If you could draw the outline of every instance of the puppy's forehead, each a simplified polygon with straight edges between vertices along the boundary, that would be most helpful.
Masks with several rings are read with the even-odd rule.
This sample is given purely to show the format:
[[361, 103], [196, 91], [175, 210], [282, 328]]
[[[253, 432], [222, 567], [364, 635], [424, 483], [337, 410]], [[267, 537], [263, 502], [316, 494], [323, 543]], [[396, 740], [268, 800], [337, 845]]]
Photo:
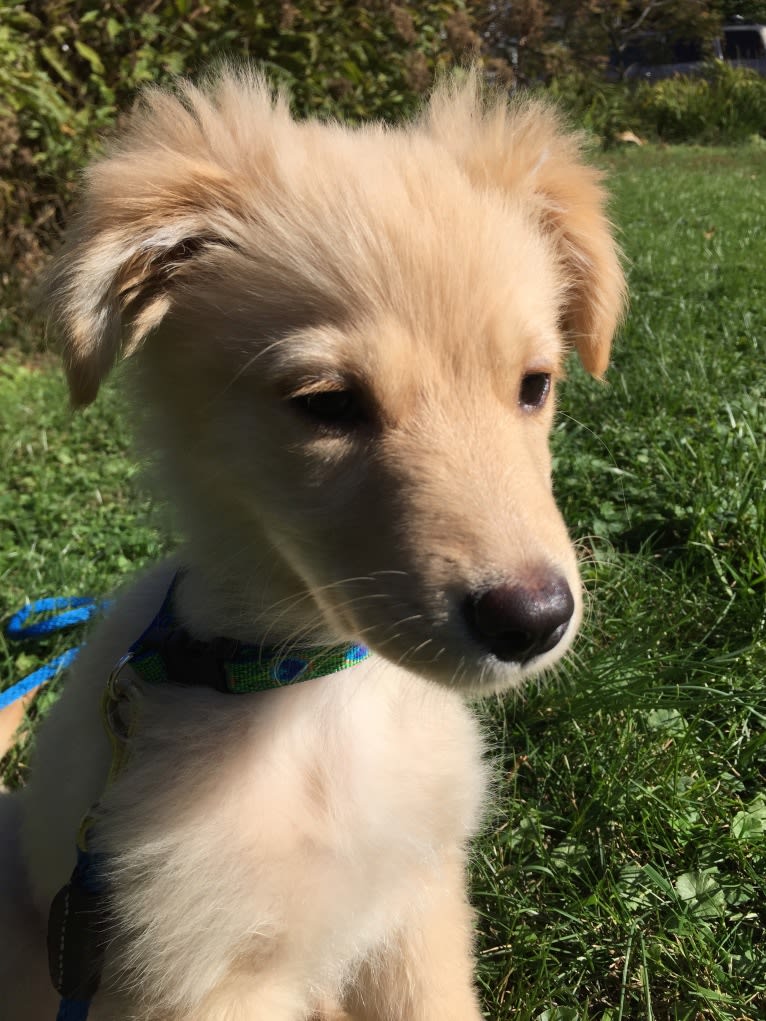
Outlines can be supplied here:
[[552, 245], [523, 203], [498, 191], [474, 186], [444, 150], [426, 140], [374, 133], [349, 138], [340, 134], [341, 146], [331, 145], [333, 133], [317, 129], [284, 180], [285, 201], [293, 203], [295, 264], [325, 296], [339, 329], [320, 329], [309, 334], [301, 350], [279, 349], [276, 358], [337, 362], [339, 367], [362, 360], [378, 375], [412, 357], [433, 371], [485, 366], [491, 370], [523, 363], [555, 368], [561, 357], [561, 339], [557, 324], [563, 289]]

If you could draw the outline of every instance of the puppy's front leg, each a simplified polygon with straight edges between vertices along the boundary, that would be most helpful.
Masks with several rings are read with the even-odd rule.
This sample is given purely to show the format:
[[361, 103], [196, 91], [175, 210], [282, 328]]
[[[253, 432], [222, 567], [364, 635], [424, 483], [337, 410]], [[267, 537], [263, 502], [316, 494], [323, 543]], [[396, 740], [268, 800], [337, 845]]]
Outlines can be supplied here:
[[242, 974], [229, 977], [222, 985], [209, 996], [191, 1016], [187, 1012], [177, 1021], [306, 1021], [312, 1012], [307, 995], [299, 983], [290, 977], [279, 974], [260, 976]]
[[481, 1021], [482, 1016], [473, 983], [473, 913], [465, 896], [463, 866], [455, 864], [439, 876], [441, 882], [430, 891], [425, 907], [376, 957], [364, 964], [347, 1002], [347, 1008], [355, 1021]]
[[[246, 971], [235, 971], [226, 976], [215, 989], [208, 993], [196, 1007], [180, 1006], [176, 1008], [148, 1004], [142, 996], [138, 1001], [128, 995], [114, 991], [98, 998], [92, 1021], [124, 1021], [127, 1017], [134, 1021], [310, 1021], [325, 1021], [325, 1015], [314, 1015], [307, 993], [293, 976], [275, 972], [257, 973], [253, 974]], [[335, 1021], [334, 1016], [328, 1015], [327, 1021]]]

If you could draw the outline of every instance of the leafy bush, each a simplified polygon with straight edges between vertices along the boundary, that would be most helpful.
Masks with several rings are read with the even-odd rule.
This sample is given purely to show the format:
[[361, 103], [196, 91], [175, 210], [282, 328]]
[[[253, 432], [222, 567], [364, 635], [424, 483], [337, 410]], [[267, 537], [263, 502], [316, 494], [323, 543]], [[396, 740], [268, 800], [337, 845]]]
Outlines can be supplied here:
[[673, 77], [653, 85], [642, 84], [630, 98], [630, 106], [638, 120], [652, 135], [669, 142], [737, 143], [759, 134], [766, 136], [766, 80], [753, 71], [717, 62], [710, 65], [705, 76], [692, 78]]
[[[29, 312], [23, 298], [24, 284], [35, 277], [75, 192], [78, 170], [143, 83], [165, 81], [177, 73], [194, 75], [221, 58], [251, 59], [289, 87], [296, 111], [353, 120], [372, 117], [394, 119], [411, 111], [439, 68], [485, 50], [485, 67], [497, 81], [512, 87], [513, 71], [496, 53], [487, 25], [487, 4], [456, 0], [241, 0], [64, 0], [29, 0], [5, 6], [0, 23], [0, 283], [4, 293], [0, 337], [15, 343]], [[593, 73], [571, 72], [553, 80], [548, 89], [588, 130], [609, 142], [628, 129], [648, 138], [667, 141], [737, 142], [766, 130], [766, 78], [724, 65], [712, 65], [706, 78], [665, 80], [654, 86], [605, 83]]]
[[622, 131], [633, 126], [626, 110], [630, 92], [624, 84], [609, 84], [599, 76], [577, 72], [571, 72], [553, 80], [546, 91], [570, 113], [574, 121], [593, 134], [604, 140], [608, 144]]
[[76, 187], [77, 171], [121, 109], [128, 106], [137, 88], [147, 82], [161, 82], [178, 73], [194, 75], [214, 61], [225, 57], [254, 60], [291, 89], [296, 110], [353, 120], [368, 117], [393, 118], [411, 110], [432, 79], [434, 70], [478, 45], [462, 0], [429, 0], [422, 2], [315, 0], [261, 0], [237, 3], [226, 0], [138, 0], [129, 4], [114, 0], [28, 0], [5, 8], [0, 31], [0, 171], [4, 182], [0, 191], [0, 273], [5, 293], [6, 332], [14, 332], [23, 312], [9, 306], [14, 282], [31, 276], [38, 267]]
[[653, 84], [607, 83], [591, 75], [572, 73], [553, 82], [548, 89], [570, 112], [576, 121], [610, 144], [622, 131], [629, 130], [650, 140], [672, 143], [691, 142], [706, 144], [738, 144], [754, 136], [766, 136], [766, 79], [746, 68], [737, 68], [721, 62], [712, 62], [701, 77], [675, 76]]

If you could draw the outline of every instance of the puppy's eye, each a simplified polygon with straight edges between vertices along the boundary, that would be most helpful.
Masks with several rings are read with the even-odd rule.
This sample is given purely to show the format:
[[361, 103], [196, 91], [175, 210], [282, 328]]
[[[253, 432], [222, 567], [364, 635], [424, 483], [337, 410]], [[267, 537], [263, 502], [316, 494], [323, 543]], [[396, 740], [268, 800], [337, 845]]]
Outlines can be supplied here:
[[519, 393], [519, 404], [524, 408], [535, 409], [543, 406], [549, 394], [551, 385], [551, 373], [536, 372], [525, 375], [522, 380]]
[[316, 422], [332, 426], [350, 428], [365, 419], [365, 412], [361, 401], [352, 390], [326, 390], [299, 395], [291, 398], [291, 404]]

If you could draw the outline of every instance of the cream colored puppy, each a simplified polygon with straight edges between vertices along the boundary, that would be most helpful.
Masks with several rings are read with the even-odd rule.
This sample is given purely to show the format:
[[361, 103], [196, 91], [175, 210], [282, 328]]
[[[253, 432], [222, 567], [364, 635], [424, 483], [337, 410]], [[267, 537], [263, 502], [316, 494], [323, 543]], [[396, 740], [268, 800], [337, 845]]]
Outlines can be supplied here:
[[[101, 798], [93, 850], [105, 856], [111, 907], [104, 975], [89, 1016], [96, 1021], [300, 1021], [336, 1004], [358, 1021], [476, 1021], [482, 1016], [472, 982], [472, 918], [465, 891], [466, 847], [481, 821], [486, 774], [480, 734], [463, 697], [511, 688], [564, 654], [579, 627], [581, 600], [575, 556], [552, 494], [548, 437], [554, 412], [554, 390], [570, 347], [594, 375], [604, 372], [624, 289], [598, 174], [582, 162], [578, 143], [547, 106], [483, 97], [475, 77], [441, 84], [419, 118], [398, 128], [295, 121], [259, 77], [227, 71], [203, 86], [147, 91], [118, 139], [87, 173], [83, 207], [48, 283], [75, 405], [87, 404], [118, 357], [131, 354], [134, 415], [189, 539], [175, 563], [159, 566], [126, 592], [92, 637], [40, 737], [32, 781], [23, 798], [23, 845], [30, 896], [5, 906], [6, 922], [28, 947], [1, 984], [13, 1021], [54, 1021], [56, 997], [29, 987], [42, 968], [30, 903], [41, 917], [72, 869], [78, 821]], [[108, 787], [110, 751], [98, 707], [110, 669], [154, 617], [179, 566], [175, 614], [196, 640], [222, 637], [298, 653], [302, 647], [364, 641], [373, 655], [339, 672], [262, 693], [230, 696], [203, 686], [133, 683], [136, 723], [127, 764]]]

